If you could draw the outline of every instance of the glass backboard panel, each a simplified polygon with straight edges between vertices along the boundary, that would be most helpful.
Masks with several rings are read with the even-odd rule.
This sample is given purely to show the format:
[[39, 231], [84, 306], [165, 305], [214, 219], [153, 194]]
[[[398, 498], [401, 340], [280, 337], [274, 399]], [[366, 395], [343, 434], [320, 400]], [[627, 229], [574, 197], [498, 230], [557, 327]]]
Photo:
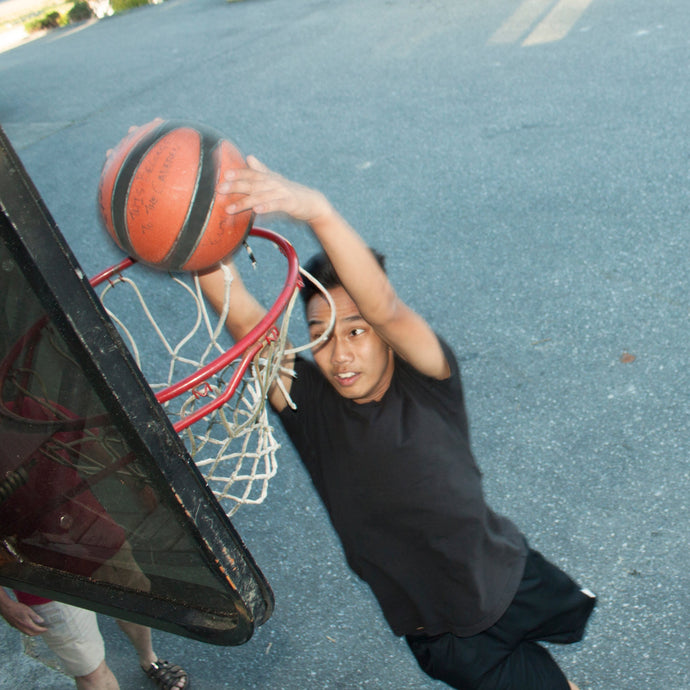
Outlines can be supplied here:
[[271, 590], [240, 538], [214, 498], [101, 305], [10, 144], [0, 128], [0, 540], [0, 584], [208, 642], [219, 644], [241, 644], [269, 617], [274, 603]]

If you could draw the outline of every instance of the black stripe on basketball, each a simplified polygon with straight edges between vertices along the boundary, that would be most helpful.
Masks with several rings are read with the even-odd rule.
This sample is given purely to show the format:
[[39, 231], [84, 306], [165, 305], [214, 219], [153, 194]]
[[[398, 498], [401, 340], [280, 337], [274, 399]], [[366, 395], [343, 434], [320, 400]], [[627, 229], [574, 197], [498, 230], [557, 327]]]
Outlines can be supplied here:
[[162, 268], [174, 270], [178, 270], [188, 262], [203, 237], [214, 202], [216, 190], [216, 181], [218, 172], [213, 155], [214, 151], [222, 140], [222, 135], [211, 128], [183, 123], [178, 123], [178, 127], [188, 126], [198, 132], [201, 138], [199, 169], [194, 193], [186, 219], [169, 253], [160, 264]]
[[114, 231], [119, 242], [124, 251], [131, 256], [135, 255], [134, 249], [130, 239], [127, 225], [126, 212], [130, 185], [142, 160], [157, 141], [171, 131], [175, 129], [180, 125], [170, 121], [162, 123], [142, 137], [131, 149], [123, 161], [117, 174], [113, 187], [111, 202], [112, 223]]

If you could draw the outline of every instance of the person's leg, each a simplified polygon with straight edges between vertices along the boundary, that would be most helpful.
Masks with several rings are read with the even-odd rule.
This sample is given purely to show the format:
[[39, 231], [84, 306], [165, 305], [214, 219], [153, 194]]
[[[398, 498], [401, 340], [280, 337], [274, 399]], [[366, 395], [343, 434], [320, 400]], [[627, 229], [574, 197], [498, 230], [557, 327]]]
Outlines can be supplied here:
[[533, 641], [542, 641], [559, 644], [570, 644], [580, 641], [584, 636], [587, 624], [596, 604], [596, 597], [589, 590], [583, 589], [568, 575], [536, 551], [530, 550], [523, 579], [514, 602], [508, 610], [507, 616], [512, 616], [514, 626], [527, 621], [525, 639]]
[[144, 670], [148, 669], [153, 662], [157, 661], [157, 657], [153, 649], [151, 631], [148, 627], [122, 620], [116, 619], [117, 624], [126, 635], [132, 644], [138, 656], [139, 663]]
[[521, 582], [513, 601], [502, 617], [492, 626], [480, 634], [465, 638], [459, 638], [449, 633], [432, 638], [408, 636], [408, 643], [423, 670], [429, 675], [461, 690], [487, 689], [492, 690], [577, 690], [577, 686], [567, 679], [547, 650], [538, 642], [573, 643], [582, 638], [589, 617], [596, 603], [594, 596], [579, 587], [572, 579], [536, 552], [530, 550]]
[[120, 690], [118, 682], [104, 660], [93, 672], [83, 676], [75, 676], [76, 686], [78, 690]]
[[97, 623], [97, 618], [94, 612], [54, 601], [33, 607], [44, 620], [48, 629], [42, 636], [46, 644], [59, 658], [66, 672], [73, 676], [79, 690], [119, 690], [119, 685], [114, 675], [106, 663], [104, 642]]
[[142, 670], [162, 688], [176, 688], [180, 690], [189, 687], [188, 678], [186, 672], [178, 666], [159, 659], [153, 649], [151, 631], [148, 627], [122, 620], [116, 620], [117, 624], [130, 640], [137, 653]]
[[[531, 620], [531, 629], [524, 639], [535, 642], [544, 641], [557, 644], [571, 644], [579, 641], [583, 638], [588, 622], [597, 602], [594, 594], [587, 589], [583, 589], [568, 575], [536, 551], [530, 549], [525, 572], [517, 597], [506, 614], [506, 618], [514, 619], [508, 625], [518, 626], [520, 621]], [[568, 681], [570, 690], [580, 690], [574, 682]]]
[[[180, 667], [158, 658], [152, 646], [151, 629], [145, 626], [126, 621], [115, 619], [119, 626], [129, 639], [135, 649], [142, 669], [152, 681], [165, 690], [189, 688], [190, 683], [186, 672]], [[126, 541], [117, 553], [97, 569], [91, 576], [95, 579], [110, 582], [144, 592], [150, 591], [150, 581], [141, 570], [134, 556], [131, 546]]]
[[428, 675], [458, 690], [573, 690], [563, 673], [547, 650], [537, 643], [527, 641], [516, 645], [508, 645], [501, 636], [486, 632], [467, 638], [460, 638], [450, 634], [424, 639], [408, 637], [408, 643], [420, 666]]

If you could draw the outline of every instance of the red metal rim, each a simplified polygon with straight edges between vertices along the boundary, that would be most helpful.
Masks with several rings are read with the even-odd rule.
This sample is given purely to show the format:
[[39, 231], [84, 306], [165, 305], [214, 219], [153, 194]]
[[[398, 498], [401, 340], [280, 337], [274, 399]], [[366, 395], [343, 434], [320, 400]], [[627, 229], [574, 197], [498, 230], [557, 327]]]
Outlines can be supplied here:
[[[241, 359], [238, 367], [222, 395], [174, 424], [176, 432], [186, 428], [223, 404], [233, 395], [252, 359], [270, 339], [270, 334], [276, 322], [284, 311], [298, 285], [299, 277], [299, 261], [295, 250], [291, 243], [280, 235], [270, 230], [255, 227], [250, 231], [250, 236], [260, 237], [276, 244], [286, 258], [288, 265], [287, 275], [281, 291], [274, 303], [267, 313], [247, 335], [218, 357], [197, 371], [157, 393], [156, 398], [159, 403], [164, 403], [194, 389], [209, 378], [236, 360]], [[90, 280], [91, 286], [95, 288], [135, 264], [136, 259], [127, 258], [122, 261], [99, 273]]]

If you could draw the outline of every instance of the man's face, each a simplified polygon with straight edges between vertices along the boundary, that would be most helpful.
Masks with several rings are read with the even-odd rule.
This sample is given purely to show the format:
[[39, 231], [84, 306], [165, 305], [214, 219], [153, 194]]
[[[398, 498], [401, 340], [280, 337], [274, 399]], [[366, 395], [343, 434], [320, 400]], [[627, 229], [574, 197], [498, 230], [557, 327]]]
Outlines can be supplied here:
[[[390, 385], [394, 366], [393, 352], [362, 317], [357, 307], [343, 287], [336, 287], [329, 291], [336, 308], [336, 319], [334, 328], [328, 340], [313, 350], [314, 361], [326, 378], [340, 395], [361, 404], [380, 400]], [[310, 336], [313, 340], [326, 331], [330, 317], [330, 307], [323, 296], [316, 294], [308, 301], [307, 314]]]

